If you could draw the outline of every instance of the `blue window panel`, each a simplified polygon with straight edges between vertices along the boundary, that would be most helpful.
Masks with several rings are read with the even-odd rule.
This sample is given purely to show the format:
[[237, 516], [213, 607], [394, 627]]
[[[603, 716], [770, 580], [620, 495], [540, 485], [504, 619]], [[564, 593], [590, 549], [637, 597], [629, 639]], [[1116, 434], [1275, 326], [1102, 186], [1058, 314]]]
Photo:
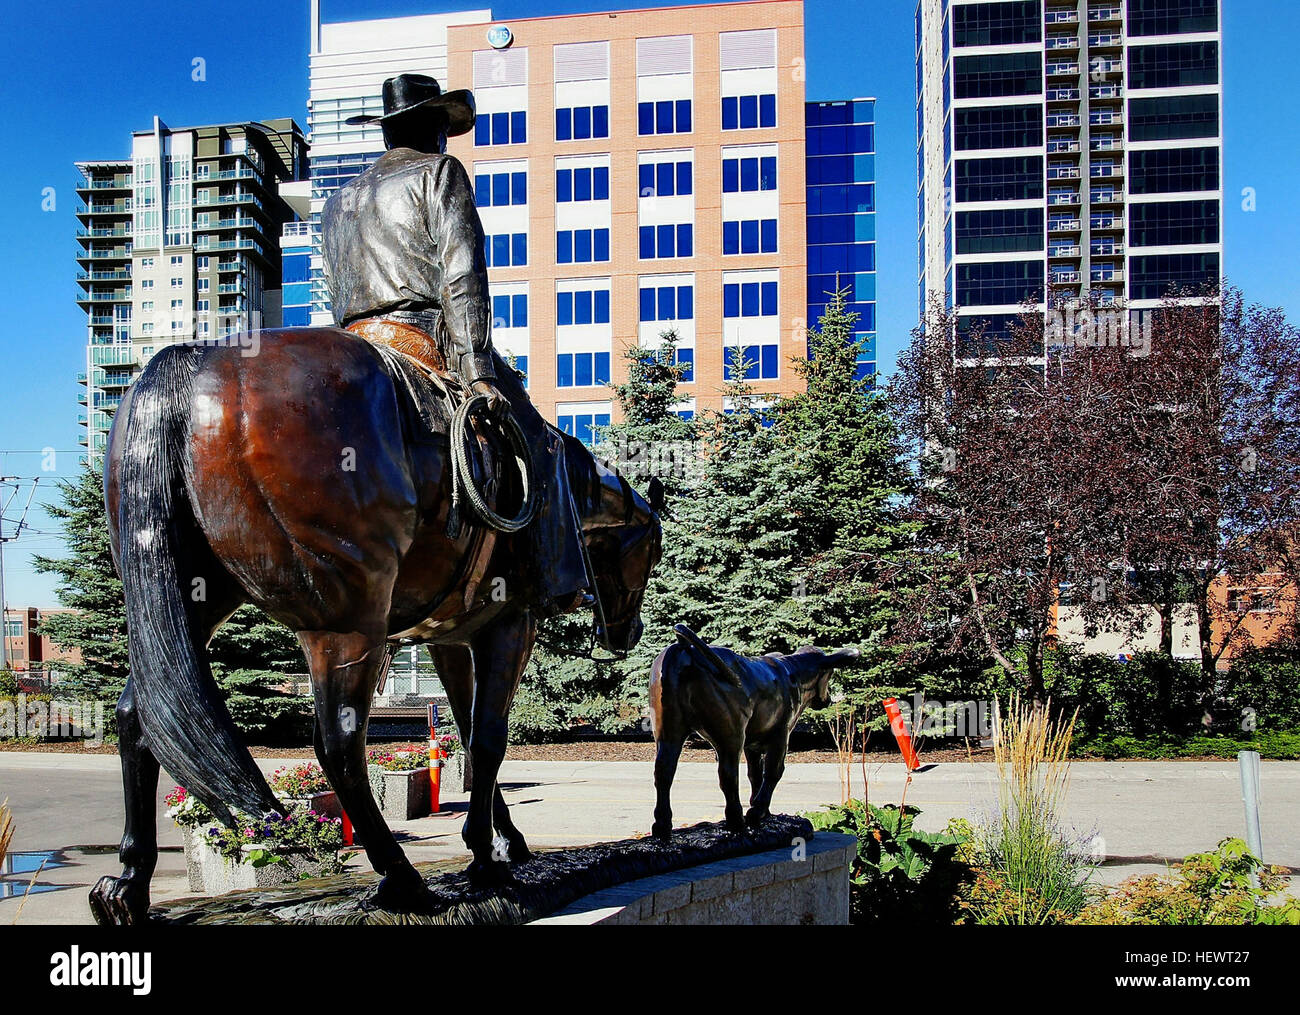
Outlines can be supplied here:
[[766, 379], [778, 377], [778, 357], [779, 347], [775, 345], [765, 345], [761, 347], [760, 362], [760, 368], [761, 376]]
[[527, 264], [527, 233], [517, 233], [512, 235], [512, 259], [510, 263], [516, 266], [522, 266]]
[[594, 296], [594, 313], [595, 323], [602, 324], [606, 324], [610, 323], [610, 292], [607, 290], [596, 290]]
[[574, 323], [580, 325], [593, 323], [593, 293], [588, 289], [574, 293]]
[[478, 207], [485, 207], [490, 206], [491, 202], [491, 176], [487, 174], [476, 174], [475, 179], [475, 202]]
[[760, 173], [759, 190], [775, 190], [777, 186], [777, 160], [775, 156], [765, 156], [760, 161]]
[[592, 133], [593, 137], [602, 138], [609, 136], [609, 109], [607, 105], [601, 105], [592, 107]]
[[739, 113], [740, 125], [742, 129], [755, 128], [759, 126], [758, 109], [758, 99], [756, 95], [740, 96], [739, 103]]
[[516, 172], [511, 174], [511, 205], [521, 205], [527, 203], [527, 176], [526, 172]]
[[510, 234], [499, 234], [492, 236], [491, 248], [492, 265], [499, 266], [510, 265]]
[[527, 139], [526, 132], [526, 111], [516, 111], [509, 114], [510, 118], [510, 125], [511, 143], [516, 144], [521, 144], [526, 143]]
[[651, 288], [641, 288], [639, 294], [639, 322], [652, 322], [657, 320], [656, 313], [656, 290]]
[[739, 114], [738, 109], [739, 101], [738, 97], [722, 97], [722, 129], [726, 130], [739, 129]]
[[573, 263], [573, 232], [567, 231], [558, 231], [556, 235], [557, 241], [557, 263], [564, 264]]
[[510, 178], [508, 174], [500, 173], [492, 175], [492, 205], [497, 206], [508, 205], [510, 201]]
[[638, 166], [638, 196], [646, 197], [655, 195], [655, 165], [647, 163]]
[[681, 257], [689, 257], [693, 256], [693, 225], [688, 223], [686, 224], [681, 224], [677, 226], [677, 249], [676, 256]]
[[676, 100], [675, 106], [676, 118], [676, 132], [683, 133], [688, 133], [692, 131], [692, 117], [691, 100], [687, 99]]
[[656, 227], [656, 234], [657, 256], [662, 258], [675, 256], [675, 227], [671, 225], [661, 225]]
[[594, 371], [594, 383], [600, 385], [609, 383], [610, 379], [610, 353], [606, 352], [597, 352], [594, 356], [593, 373]]
[[592, 357], [591, 353], [574, 354], [574, 386], [591, 386], [594, 381], [593, 374]]
[[760, 252], [760, 233], [758, 220], [743, 220], [740, 225], [740, 248], [742, 253], [755, 253]]
[[598, 167], [593, 170], [593, 198], [596, 200], [609, 200], [609, 171], [608, 167]]
[[690, 320], [694, 319], [693, 304], [693, 286], [689, 285], [678, 286], [677, 293], [677, 312], [679, 320]]
[[762, 282], [760, 299], [761, 305], [761, 316], [777, 316], [778, 287], [777, 282]]
[[735, 283], [724, 284], [724, 318], [738, 318], [740, 314], [740, 286]]
[[741, 317], [755, 317], [760, 315], [760, 283], [741, 283]]
[[573, 192], [575, 201], [590, 201], [592, 197], [592, 172], [590, 168], [578, 168], [573, 171]]
[[675, 190], [674, 184], [675, 180], [674, 164], [665, 162], [655, 165], [656, 176], [655, 185], [657, 194], [661, 196], [672, 196]]
[[725, 159], [723, 163], [723, 192], [728, 193], [738, 192], [740, 188], [740, 161], [736, 159]]
[[558, 292], [557, 297], [557, 325], [570, 325], [574, 323], [574, 300], [572, 292]]
[[676, 355], [677, 363], [684, 368], [681, 376], [682, 382], [689, 382], [694, 380], [694, 350], [689, 348], [678, 348]]
[[655, 133], [655, 105], [651, 102], [639, 102], [638, 107], [638, 134], [647, 135]]
[[692, 163], [688, 161], [684, 161], [676, 163], [676, 195], [689, 195], [693, 193], [693, 182]]
[[599, 228], [594, 231], [594, 245], [593, 255], [595, 261], [608, 261], [610, 258], [609, 239], [609, 229], [605, 228]]
[[574, 375], [573, 358], [572, 354], [561, 354], [557, 356], [557, 387], [571, 387], [574, 383]]
[[759, 158], [740, 158], [740, 190], [747, 192], [757, 191], [759, 187]]
[[574, 230], [574, 262], [579, 263], [589, 263], [592, 259], [592, 230]]
[[773, 219], [766, 219], [761, 221], [760, 225], [761, 241], [761, 248], [762, 252], [775, 252], [777, 249], [777, 220]]
[[740, 223], [733, 221], [723, 221], [723, 255], [740, 254]]
[[572, 170], [557, 170], [556, 175], [556, 197], [557, 203], [566, 203], [573, 200]]
[[655, 102], [655, 133], [673, 133], [673, 102], [669, 100]]
[[688, 422], [694, 419], [695, 414], [693, 410], [679, 410], [675, 412], [678, 417]]
[[528, 298], [526, 294], [516, 294], [511, 297], [512, 303], [512, 326], [517, 327], [526, 327], [528, 323]]
[[652, 259], [655, 255], [655, 232], [653, 226], [639, 226], [639, 257], [643, 259]]
[[776, 123], [776, 94], [768, 93], [759, 96], [759, 111], [760, 127], [774, 127]]
[[515, 369], [523, 375], [522, 382], [526, 389], [528, 386], [528, 355], [519, 355], [515, 357]]
[[475, 125], [475, 146], [488, 146], [491, 142], [491, 118], [485, 114], [476, 118]]
[[575, 417], [575, 421], [577, 428], [577, 432], [576, 436], [585, 444], [592, 445], [595, 440], [595, 433], [593, 428], [594, 418], [592, 415], [583, 414]]
[[556, 120], [555, 139], [558, 141], [566, 141], [572, 138], [572, 108], [556, 108]]
[[495, 145], [502, 145], [510, 143], [510, 114], [505, 112], [500, 112], [491, 114], [492, 130], [491, 142]]
[[874, 377], [875, 371], [875, 362], [859, 361], [855, 367], [855, 381], [860, 382], [867, 381]]
[[590, 139], [592, 135], [592, 125], [591, 108], [586, 106], [573, 108], [573, 133], [574, 139]]
[[657, 301], [657, 320], [662, 321], [676, 320], [676, 292], [674, 287], [666, 286], [658, 288]]
[[493, 323], [502, 327], [507, 327], [511, 326], [510, 305], [510, 298], [507, 296], [494, 296], [492, 301], [493, 311]]

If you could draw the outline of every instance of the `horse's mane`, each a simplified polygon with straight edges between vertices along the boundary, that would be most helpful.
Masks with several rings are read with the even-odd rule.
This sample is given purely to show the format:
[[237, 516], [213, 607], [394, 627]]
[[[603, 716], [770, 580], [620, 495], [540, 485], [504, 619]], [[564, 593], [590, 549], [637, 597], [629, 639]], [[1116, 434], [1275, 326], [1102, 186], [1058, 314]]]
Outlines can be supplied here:
[[579, 513], [584, 516], [593, 514], [600, 508], [602, 483], [600, 467], [587, 445], [574, 436], [557, 430], [564, 444], [565, 460], [571, 488]]

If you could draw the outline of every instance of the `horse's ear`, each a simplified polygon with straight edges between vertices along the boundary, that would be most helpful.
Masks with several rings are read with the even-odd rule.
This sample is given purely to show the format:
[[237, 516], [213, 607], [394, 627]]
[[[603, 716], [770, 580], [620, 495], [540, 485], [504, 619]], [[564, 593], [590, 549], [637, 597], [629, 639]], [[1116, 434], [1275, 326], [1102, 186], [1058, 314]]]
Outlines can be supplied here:
[[660, 513], [666, 501], [666, 493], [664, 485], [657, 477], [653, 477], [650, 481], [648, 488], [648, 502], [653, 510], [656, 514]]

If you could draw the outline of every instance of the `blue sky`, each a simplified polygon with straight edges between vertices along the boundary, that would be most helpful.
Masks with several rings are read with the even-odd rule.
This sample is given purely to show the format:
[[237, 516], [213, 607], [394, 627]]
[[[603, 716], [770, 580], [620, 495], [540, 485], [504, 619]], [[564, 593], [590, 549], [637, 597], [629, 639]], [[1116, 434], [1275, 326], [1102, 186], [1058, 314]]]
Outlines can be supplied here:
[[[85, 316], [75, 303], [75, 160], [127, 157], [130, 131], [147, 127], [156, 113], [172, 126], [291, 115], [306, 127], [308, 0], [227, 0], [193, 21], [174, 0], [138, 0], [114, 4], [76, 0], [54, 4], [8, 4], [0, 50], [3, 84], [0, 126], [10, 148], [0, 167], [0, 276], [6, 317], [0, 332], [0, 356], [5, 384], [0, 399], [0, 476], [40, 474], [39, 448], [60, 449], [56, 476], [76, 473], [78, 374], [84, 367]], [[1300, 79], [1293, 41], [1300, 33], [1300, 6], [1287, 0], [1225, 0], [1225, 208], [1226, 271], [1253, 299], [1300, 314], [1300, 275], [1296, 268], [1300, 218], [1296, 163], [1300, 156], [1300, 118], [1294, 110]], [[875, 96], [877, 107], [879, 356], [887, 371], [914, 322], [916, 265], [913, 5], [910, 1], [806, 0], [808, 99]], [[323, 0], [326, 22], [491, 6], [496, 19], [632, 7], [632, 3], [555, 0], [443, 3], [426, 0]], [[57, 552], [52, 523], [37, 510], [30, 520], [36, 532], [4, 548], [7, 603], [54, 606], [53, 583], [31, 571], [29, 552]], [[210, 42], [213, 23], [232, 25], [229, 41]], [[193, 58], [206, 60], [206, 82], [191, 81]], [[1256, 211], [1242, 210], [1242, 191], [1255, 191]], [[53, 186], [56, 210], [42, 211], [43, 194]]]

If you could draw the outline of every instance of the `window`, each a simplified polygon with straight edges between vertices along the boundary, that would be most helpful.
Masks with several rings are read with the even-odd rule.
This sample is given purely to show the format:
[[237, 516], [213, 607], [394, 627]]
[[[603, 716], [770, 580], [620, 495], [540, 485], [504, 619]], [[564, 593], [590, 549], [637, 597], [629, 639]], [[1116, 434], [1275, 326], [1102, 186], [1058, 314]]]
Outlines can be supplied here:
[[145, 257], [141, 259], [141, 269], [153, 269], [155, 261], [153, 257]]
[[556, 234], [556, 253], [557, 263], [563, 264], [608, 261], [610, 256], [609, 239], [610, 231], [607, 227], [590, 229], [558, 230]]
[[183, 300], [177, 299], [170, 300], [170, 308], [172, 312], [175, 312], [183, 310]]
[[779, 343], [766, 343], [765, 344], [735, 345], [724, 347], [724, 380], [731, 380], [738, 372], [745, 380], [776, 379], [779, 373]]
[[1042, 90], [1042, 75], [1041, 56], [1038, 52], [956, 57], [954, 61], [954, 89], [957, 98], [981, 98], [1040, 94]]
[[182, 256], [170, 256], [170, 265], [173, 267], [179, 267], [183, 266], [184, 260]]
[[1218, 199], [1168, 202], [1133, 202], [1130, 206], [1129, 241], [1133, 247], [1169, 246], [1181, 246], [1218, 243], [1220, 234], [1219, 224], [1220, 208]]
[[771, 191], [777, 189], [777, 160], [775, 155], [754, 157], [725, 158], [722, 163], [723, 177], [723, 193], [729, 193], [759, 191]]
[[610, 407], [606, 404], [600, 407], [593, 407], [589, 409], [581, 409], [568, 406], [557, 407], [557, 425], [562, 432], [576, 437], [584, 443], [590, 445], [594, 443], [596, 435], [595, 428], [609, 426], [611, 419]]
[[1214, 137], [1219, 133], [1218, 95], [1206, 94], [1135, 99], [1129, 101], [1130, 141], [1146, 141]]
[[1028, 0], [1028, 2], [1007, 2], [958, 5], [953, 8], [953, 44], [958, 47], [973, 46], [1017, 45], [1040, 42], [1042, 37], [1040, 5], [1038, 0]]
[[1146, 36], [1214, 32], [1218, 29], [1217, 0], [1128, 0], [1128, 33], [1132, 36]]
[[522, 266], [527, 264], [527, 233], [514, 233], [512, 234], [495, 234], [485, 238], [485, 252], [488, 267]]
[[154, 279], [140, 279], [140, 288], [146, 290], [150, 290], [154, 288]]
[[1043, 107], [1033, 104], [990, 107], [960, 108], [954, 111], [954, 127], [957, 150], [1037, 147], [1043, 144]]
[[686, 257], [693, 257], [693, 225], [689, 223], [645, 225], [639, 227], [639, 257], [643, 259]]
[[475, 146], [482, 146], [516, 144], [523, 144], [527, 142], [526, 111], [517, 111], [485, 113], [479, 114], [475, 123]]
[[200, 299], [196, 301], [196, 313], [202, 314], [210, 312], [210, 300], [206, 299]]
[[1133, 46], [1128, 51], [1128, 87], [1135, 89], [1180, 87], [1216, 84], [1218, 80], [1218, 42], [1191, 42], [1149, 46]]
[[595, 138], [607, 138], [609, 134], [609, 105], [560, 107], [555, 110], [556, 118], [555, 139], [559, 141], [580, 140]]
[[955, 165], [956, 202], [976, 202], [1022, 200], [1037, 200], [1043, 198], [1043, 160], [1041, 156], [1025, 156], [982, 159], [957, 159]]
[[183, 288], [184, 284], [184, 280], [183, 277], [172, 277], [170, 281], [171, 288], [176, 289]]
[[154, 309], [154, 300], [142, 301], [141, 307], [142, 313], [151, 313]]
[[694, 285], [647, 285], [643, 284], [639, 290], [639, 322], [674, 322], [694, 319]]
[[196, 257], [195, 262], [196, 271], [205, 272], [210, 270], [210, 259], [207, 255]]
[[1016, 251], [1040, 251], [1044, 249], [1044, 212], [1042, 208], [1026, 209], [1003, 209], [957, 213], [956, 222], [957, 252], [961, 254], [998, 253]]
[[25, 633], [22, 620], [5, 619], [5, 633], [6, 637], [15, 638], [23, 637]]
[[724, 318], [777, 317], [778, 282], [774, 280], [758, 282], [728, 283], [724, 284]]
[[557, 290], [557, 301], [556, 322], [557, 326], [592, 324], [610, 324], [610, 293], [608, 287], [595, 289]]
[[1018, 305], [1027, 300], [1035, 301], [1041, 298], [1044, 286], [1044, 264], [1042, 260], [983, 264], [971, 264], [963, 263], [956, 265], [956, 303], [960, 306], [1001, 305]]
[[676, 100], [642, 101], [638, 103], [638, 133], [642, 135], [683, 133], [692, 132], [692, 99], [678, 99]]
[[764, 219], [760, 220], [723, 221], [723, 255], [777, 252], [777, 219]]
[[693, 164], [689, 159], [676, 161], [649, 161], [641, 163], [638, 168], [638, 193], [641, 197], [664, 196], [684, 196], [693, 194]]
[[724, 96], [721, 100], [721, 109], [722, 129], [727, 130], [776, 127], [776, 96], [773, 92], [758, 95]]
[[201, 278], [197, 280], [197, 292], [210, 292], [210, 278]]
[[610, 352], [605, 352], [557, 353], [557, 387], [586, 387], [603, 385], [610, 382]]
[[528, 323], [528, 296], [524, 293], [505, 295], [497, 295], [492, 298], [494, 328], [504, 328], [527, 327]]
[[609, 169], [606, 165], [595, 167], [561, 168], [556, 170], [556, 203], [580, 202], [609, 199]]
[[1217, 191], [1220, 185], [1219, 152], [1216, 147], [1134, 150], [1129, 153], [1129, 176], [1131, 192], [1135, 194], [1151, 194], [1205, 191]]
[[489, 207], [515, 205], [523, 205], [527, 203], [527, 174], [524, 170], [475, 173], [475, 202], [478, 207]]

